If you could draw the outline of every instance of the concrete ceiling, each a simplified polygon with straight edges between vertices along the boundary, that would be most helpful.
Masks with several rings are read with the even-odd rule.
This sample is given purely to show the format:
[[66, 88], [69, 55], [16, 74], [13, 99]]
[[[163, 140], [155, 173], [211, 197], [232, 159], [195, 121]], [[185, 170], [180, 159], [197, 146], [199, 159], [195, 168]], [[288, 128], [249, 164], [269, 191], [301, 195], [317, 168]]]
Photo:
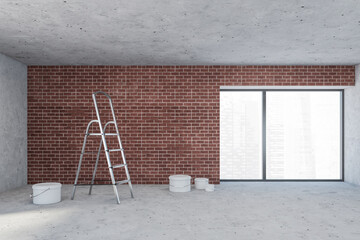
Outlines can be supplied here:
[[0, 0], [0, 52], [29, 65], [263, 65], [336, 64], [352, 65], [360, 63], [360, 0], [310, 0], [306, 1], [284, 0], [271, 1], [267, 0], [178, 0], [174, 1], [148, 0], [39, 0]]

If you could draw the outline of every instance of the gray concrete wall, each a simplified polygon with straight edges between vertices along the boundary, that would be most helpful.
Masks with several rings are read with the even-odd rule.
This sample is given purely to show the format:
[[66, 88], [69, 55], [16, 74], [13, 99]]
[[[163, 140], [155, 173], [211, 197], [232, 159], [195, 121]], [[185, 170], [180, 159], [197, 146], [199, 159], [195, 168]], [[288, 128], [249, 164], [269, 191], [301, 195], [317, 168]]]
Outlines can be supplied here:
[[27, 66], [0, 53], [0, 192], [21, 186], [27, 183]]
[[345, 147], [344, 151], [345, 157], [345, 181], [351, 183], [355, 184], [360, 185], [360, 65], [357, 65], [355, 69], [355, 87], [352, 87], [345, 89], [345, 114], [344, 118], [345, 130]]

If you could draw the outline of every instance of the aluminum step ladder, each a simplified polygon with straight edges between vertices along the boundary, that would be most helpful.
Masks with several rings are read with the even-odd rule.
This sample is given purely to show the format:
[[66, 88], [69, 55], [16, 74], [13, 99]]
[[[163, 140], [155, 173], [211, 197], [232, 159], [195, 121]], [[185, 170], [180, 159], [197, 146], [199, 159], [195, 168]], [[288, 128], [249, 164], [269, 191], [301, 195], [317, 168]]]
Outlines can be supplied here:
[[[73, 200], [75, 195], [76, 187], [79, 185], [86, 185], [90, 186], [89, 195], [90, 195], [93, 187], [95, 178], [102, 145], [104, 148], [107, 162], [113, 188], [116, 198], [117, 203], [120, 204], [119, 193], [118, 195], [117, 185], [127, 183], [130, 189], [131, 197], [134, 198], [132, 186], [124, 152], [122, 145], [118, 128], [111, 98], [106, 92], [98, 91], [92, 94], [92, 96], [96, 112], [97, 120], [93, 120], [89, 122], [86, 131], [82, 148], [74, 185], [71, 199]], [[82, 161], [84, 154], [93, 154], [97, 154], [95, 165], [91, 182], [91, 184], [78, 184], [78, 180], [80, 173]], [[103, 128], [96, 99], [96, 97], [99, 94], [105, 95], [109, 101], [112, 114], [113, 120], [106, 123]], [[86, 143], [88, 136], [101, 136], [100, 144], [97, 152], [85, 152]], [[106, 142], [106, 136], [117, 136], [119, 147], [118, 149], [109, 149]], [[122, 160], [122, 164], [116, 165], [112, 165], [110, 158], [110, 153], [121, 151]], [[124, 168], [126, 175], [127, 179], [120, 181], [115, 181], [114, 172], [115, 168]], [[89, 133], [90, 128], [93, 123], [98, 123], [99, 125], [100, 133]], [[116, 133], [106, 133], [106, 129], [111, 123], [115, 126]]]

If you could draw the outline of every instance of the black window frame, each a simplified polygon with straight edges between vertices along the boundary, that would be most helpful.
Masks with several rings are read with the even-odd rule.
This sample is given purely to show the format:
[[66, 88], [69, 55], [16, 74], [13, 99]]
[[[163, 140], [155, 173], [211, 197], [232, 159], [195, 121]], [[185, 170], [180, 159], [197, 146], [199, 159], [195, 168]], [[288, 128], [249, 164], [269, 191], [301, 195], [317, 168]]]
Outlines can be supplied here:
[[[256, 92], [262, 92], [262, 179], [220, 179], [220, 182], [344, 182], [345, 171], [344, 170], [344, 99], [344, 89], [305, 89], [301, 88], [287, 89], [278, 89], [274, 88], [268, 89], [255, 89], [222, 89], [221, 87], [220, 92], [232, 92], [241, 91], [245, 92], [249, 91]], [[292, 92], [331, 92], [335, 91], [340, 93], [340, 132], [340, 165], [340, 172], [341, 176], [340, 179], [266, 179], [266, 92], [276, 91], [277, 92], [283, 91]]]

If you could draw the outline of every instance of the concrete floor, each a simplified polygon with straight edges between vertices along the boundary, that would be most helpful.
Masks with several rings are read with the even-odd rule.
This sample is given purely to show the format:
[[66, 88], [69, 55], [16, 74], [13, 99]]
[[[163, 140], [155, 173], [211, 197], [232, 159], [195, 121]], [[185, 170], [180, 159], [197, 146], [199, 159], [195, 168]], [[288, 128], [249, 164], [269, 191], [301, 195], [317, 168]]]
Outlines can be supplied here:
[[91, 196], [87, 196], [87, 188], [79, 188], [74, 201], [69, 200], [72, 186], [67, 185], [62, 188], [63, 201], [57, 204], [37, 206], [32, 204], [29, 198], [31, 191], [31, 185], [0, 194], [0, 239], [7, 239], [167, 239], [272, 239], [292, 239], [322, 239], [360, 239], [360, 187], [340, 182], [321, 182], [315, 183], [301, 182], [283, 183], [275, 182], [246, 182], [241, 183], [222, 183], [216, 186], [216, 191], [211, 193], [195, 190], [189, 193], [170, 193], [166, 185], [134, 185], [135, 200], [130, 198], [127, 186], [119, 187], [122, 201], [120, 205], [116, 205], [111, 186], [95, 186]]

